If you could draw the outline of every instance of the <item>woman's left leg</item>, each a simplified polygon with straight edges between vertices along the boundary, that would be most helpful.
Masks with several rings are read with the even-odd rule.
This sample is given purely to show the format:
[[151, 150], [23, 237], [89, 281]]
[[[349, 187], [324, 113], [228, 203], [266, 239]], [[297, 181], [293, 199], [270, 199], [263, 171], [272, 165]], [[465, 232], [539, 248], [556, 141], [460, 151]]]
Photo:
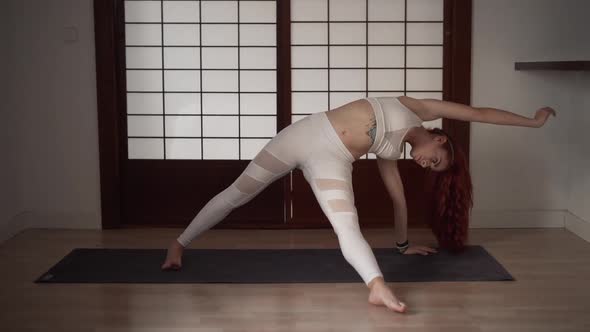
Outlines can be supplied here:
[[346, 261], [356, 270], [367, 285], [374, 277], [383, 276], [370, 246], [362, 235], [359, 224], [357, 211], [354, 202], [354, 195], [352, 185], [352, 164], [346, 161], [338, 159], [329, 160], [312, 160], [313, 164], [303, 168], [303, 174], [310, 185], [322, 210], [327, 217], [337, 235], [341, 251]]

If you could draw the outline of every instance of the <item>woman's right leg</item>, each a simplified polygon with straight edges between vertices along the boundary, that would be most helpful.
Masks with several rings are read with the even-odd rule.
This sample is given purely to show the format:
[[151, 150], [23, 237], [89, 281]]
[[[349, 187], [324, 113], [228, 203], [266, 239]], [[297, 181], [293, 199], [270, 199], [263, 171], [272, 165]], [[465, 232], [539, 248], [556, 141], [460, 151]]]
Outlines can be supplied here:
[[251, 200], [266, 187], [277, 179], [283, 176], [298, 166], [299, 162], [304, 159], [309, 152], [310, 144], [301, 138], [312, 136], [306, 134], [310, 129], [309, 119], [303, 119], [285, 128], [269, 141], [252, 160], [241, 174], [232, 184], [212, 198], [198, 213], [179, 237], [170, 245], [165, 263], [161, 266], [164, 269], [181, 267], [181, 257], [183, 249], [196, 237], [222, 220], [236, 208], [245, 204]]
[[293, 169], [296, 165], [290, 165], [277, 158], [266, 149], [263, 148], [247, 166], [244, 170], [232, 184], [212, 198], [199, 212], [184, 231], [177, 239], [179, 243], [186, 247], [193, 239], [225, 218], [234, 209], [247, 203], [271, 183], [280, 178]]

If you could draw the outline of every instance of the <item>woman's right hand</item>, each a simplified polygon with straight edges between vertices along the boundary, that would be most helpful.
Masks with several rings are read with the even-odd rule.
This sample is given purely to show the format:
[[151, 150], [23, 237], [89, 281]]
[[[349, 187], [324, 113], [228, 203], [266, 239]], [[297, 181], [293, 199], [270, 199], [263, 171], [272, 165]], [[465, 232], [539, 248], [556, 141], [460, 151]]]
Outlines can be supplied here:
[[369, 303], [376, 305], [385, 306], [390, 309], [397, 312], [404, 313], [407, 307], [404, 303], [399, 301], [393, 294], [390, 288], [382, 280], [378, 280], [380, 281], [374, 283], [370, 289], [369, 299]]
[[545, 123], [551, 113], [554, 117], [556, 116], [556, 112], [553, 108], [549, 107], [544, 107], [542, 108], [541, 108], [536, 111], [534, 119], [535, 119], [535, 126], [538, 128], [542, 127]]

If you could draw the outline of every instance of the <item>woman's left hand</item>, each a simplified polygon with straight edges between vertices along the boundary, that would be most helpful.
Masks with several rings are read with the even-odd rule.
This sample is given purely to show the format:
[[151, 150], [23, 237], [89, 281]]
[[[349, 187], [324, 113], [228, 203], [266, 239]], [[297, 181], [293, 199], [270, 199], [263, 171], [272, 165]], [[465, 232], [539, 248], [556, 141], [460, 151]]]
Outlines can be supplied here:
[[430, 253], [436, 253], [437, 251], [436, 249], [425, 246], [414, 246], [410, 245], [406, 251], [405, 250], [404, 254], [416, 254], [427, 255]]

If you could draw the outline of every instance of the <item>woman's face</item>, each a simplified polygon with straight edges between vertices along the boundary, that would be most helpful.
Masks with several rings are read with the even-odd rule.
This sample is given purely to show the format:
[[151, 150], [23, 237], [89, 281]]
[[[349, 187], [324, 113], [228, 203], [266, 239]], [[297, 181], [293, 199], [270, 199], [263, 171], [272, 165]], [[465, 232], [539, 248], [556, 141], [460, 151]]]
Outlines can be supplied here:
[[417, 164], [424, 168], [429, 168], [433, 171], [443, 171], [447, 169], [450, 161], [448, 152], [443, 147], [447, 140], [446, 136], [436, 135], [433, 139], [424, 144], [412, 148], [410, 154], [411, 156]]

